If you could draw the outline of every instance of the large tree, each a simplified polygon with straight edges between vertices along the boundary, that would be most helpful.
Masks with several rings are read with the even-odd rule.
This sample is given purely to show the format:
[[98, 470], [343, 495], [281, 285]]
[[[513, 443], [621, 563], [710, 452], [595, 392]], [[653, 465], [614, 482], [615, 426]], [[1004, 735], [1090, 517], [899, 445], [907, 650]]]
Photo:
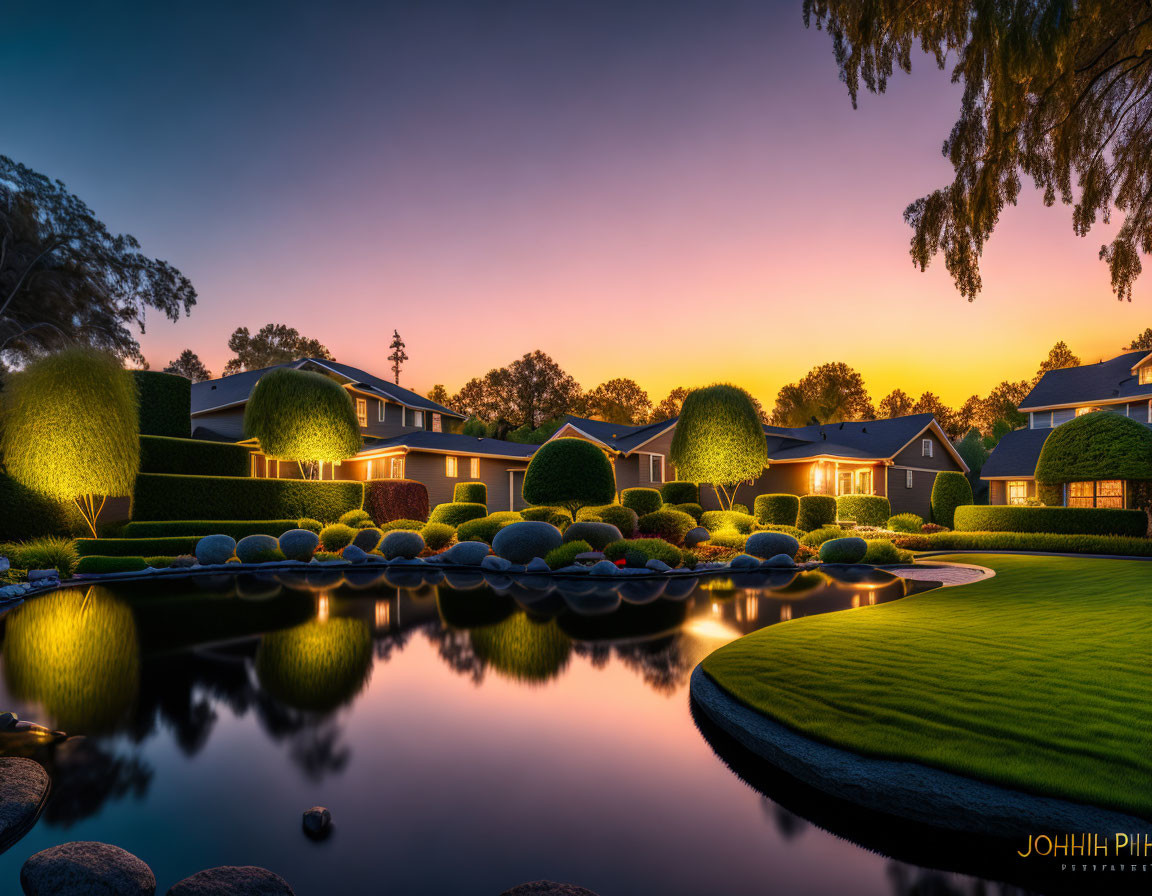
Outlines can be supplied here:
[[1131, 341], [1127, 350], [1139, 350], [1152, 351], [1152, 327], [1148, 328]]
[[910, 204], [903, 215], [912, 228], [911, 255], [921, 270], [940, 252], [959, 291], [970, 300], [981, 290], [979, 258], [1005, 206], [1016, 204], [1023, 174], [1031, 178], [1048, 206], [1058, 199], [1071, 207], [1074, 233], [1085, 237], [1099, 218], [1106, 223], [1115, 210], [1124, 220], [1112, 241], [1101, 248], [1117, 298], [1131, 300], [1132, 285], [1141, 271], [1140, 255], [1152, 252], [1152, 44], [1149, 40], [1150, 13], [1147, 0], [994, 2], [974, 0], [804, 0], [804, 22], [829, 30], [840, 72], [855, 106], [861, 81], [869, 92], [883, 93], [896, 66], [910, 73], [914, 51], [928, 52], [942, 70], [951, 60], [953, 80], [964, 88], [959, 116], [942, 147], [956, 174], [952, 183]]
[[767, 444], [762, 424], [750, 395], [742, 389], [728, 384], [719, 384], [692, 391], [685, 399], [670, 448], [670, 458], [679, 479], [712, 485], [723, 508], [731, 510], [739, 483], [756, 479], [768, 465]]
[[211, 372], [203, 363], [196, 353], [189, 349], [184, 349], [180, 355], [163, 369], [163, 373], [169, 373], [185, 377], [193, 382], [202, 382], [212, 378]]
[[0, 155], [0, 360], [15, 367], [69, 344], [85, 344], [138, 364], [144, 361], [131, 328], [138, 326], [143, 333], [146, 309], [153, 308], [175, 322], [196, 303], [196, 293], [190, 281], [168, 262], [145, 256], [134, 236], [112, 234], [85, 203], [66, 189], [65, 185]]
[[963, 430], [958, 430], [955, 414], [951, 408], [947, 405], [934, 393], [926, 390], [917, 400], [911, 409], [911, 414], [920, 414], [929, 413], [933, 415], [936, 421], [950, 438], [954, 439], [958, 438], [963, 434]]
[[1048, 355], [1041, 363], [1033, 380], [1033, 386], [1041, 379], [1046, 372], [1079, 366], [1081, 362], [1080, 358], [1073, 353], [1064, 341], [1060, 341], [1053, 346]]
[[880, 401], [877, 410], [878, 417], [888, 419], [907, 415], [911, 412], [915, 403], [911, 396], [898, 388], [893, 390]]
[[633, 425], [645, 423], [651, 411], [651, 401], [647, 393], [634, 380], [626, 378], [615, 378], [599, 385], [584, 395], [581, 404], [584, 415], [607, 422], [628, 425]]
[[557, 418], [572, 410], [580, 397], [580, 386], [554, 360], [541, 351], [533, 351], [505, 367], [491, 370], [482, 377], [473, 378], [453, 397], [450, 407], [486, 422], [497, 424], [501, 435], [523, 426], [534, 430], [547, 420]]
[[830, 423], [852, 420], [873, 419], [875, 411], [861, 375], [842, 361], [816, 366], [798, 382], [781, 387], [770, 422], [780, 426], [799, 427], [814, 423]]
[[658, 404], [653, 409], [649, 418], [649, 423], [661, 422], [678, 416], [684, 401], [688, 394], [689, 390], [683, 387], [676, 387]]
[[226, 363], [223, 373], [228, 375], [247, 370], [256, 370], [307, 357], [334, 360], [327, 348], [317, 340], [303, 336], [294, 328], [281, 324], [268, 323], [253, 336], [247, 327], [238, 327], [228, 339], [228, 348], [237, 355]]
[[446, 388], [443, 384], [436, 384], [425, 394], [429, 400], [447, 407], [450, 400], [450, 396]]

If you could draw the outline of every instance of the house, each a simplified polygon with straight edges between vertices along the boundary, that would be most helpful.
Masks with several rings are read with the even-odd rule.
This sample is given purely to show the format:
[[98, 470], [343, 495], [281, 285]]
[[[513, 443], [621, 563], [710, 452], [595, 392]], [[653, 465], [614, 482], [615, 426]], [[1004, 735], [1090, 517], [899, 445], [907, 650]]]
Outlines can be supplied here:
[[[981, 470], [981, 478], [989, 482], [989, 503], [994, 504], [1023, 504], [1037, 497], [1035, 470], [1044, 443], [1053, 429], [1081, 415], [1096, 411], [1120, 414], [1146, 425], [1152, 423], [1152, 353], [1140, 350], [1125, 353], [1109, 360], [1045, 373], [1018, 408], [1028, 417], [1028, 428], [1005, 433]], [[1118, 507], [1125, 503], [1123, 482], [1104, 480], [1096, 482], [1074, 484], [1077, 494], [1065, 494], [1064, 503], [1076, 506]]]
[[604, 449], [613, 465], [618, 490], [635, 487], [660, 487], [664, 482], [675, 480], [675, 474], [668, 461], [677, 418], [646, 425], [624, 425], [567, 415], [563, 423], [549, 440], [565, 437], [575, 437], [590, 441]]

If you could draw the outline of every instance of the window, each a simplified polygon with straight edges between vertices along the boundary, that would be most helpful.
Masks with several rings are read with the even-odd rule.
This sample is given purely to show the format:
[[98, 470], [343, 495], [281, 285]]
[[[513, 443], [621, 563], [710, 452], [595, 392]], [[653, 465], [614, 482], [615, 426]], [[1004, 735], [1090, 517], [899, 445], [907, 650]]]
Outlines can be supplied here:
[[1028, 483], [1024, 480], [1007, 481], [1007, 503], [1011, 505], [1025, 505], [1028, 499]]
[[1122, 480], [1096, 481], [1096, 507], [1114, 508], [1123, 509], [1125, 504], [1124, 499], [1124, 484]]
[[470, 458], [470, 471], [469, 475], [472, 480], [478, 480], [480, 476], [480, 460], [477, 456]]
[[367, 427], [367, 403], [366, 399], [358, 398], [356, 400], [356, 413], [358, 422], [361, 427]]
[[456, 478], [458, 475], [458, 458], [454, 456], [447, 456], [445, 459], [445, 475], [450, 478]]
[[378, 422], [385, 422], [385, 409], [386, 403], [382, 400], [378, 402]]
[[1073, 482], [1068, 485], [1068, 491], [1067, 506], [1072, 507], [1092, 507], [1094, 500], [1094, 482]]
[[837, 495], [846, 495], [852, 493], [852, 483], [853, 477], [851, 471], [843, 471], [838, 474], [837, 481]]
[[922, 440], [922, 456], [930, 458], [933, 457], [933, 439], [927, 438]]
[[432, 413], [432, 431], [437, 433], [442, 432], [442, 416], [438, 413]]
[[909, 489], [913, 488], [913, 470], [906, 470], [905, 484], [905, 488]]
[[371, 480], [373, 477], [373, 468], [374, 464], [373, 460], [369, 459], [366, 466], [366, 480]]
[[664, 474], [663, 470], [664, 462], [664, 457], [661, 455], [649, 455], [650, 471], [650, 482], [655, 483], [663, 483], [664, 479]]
[[396, 479], [405, 479], [405, 465], [403, 457], [393, 457], [391, 461], [389, 473], [389, 478]]
[[404, 416], [404, 425], [419, 428], [423, 428], [423, 412], [421, 411], [405, 408], [403, 412]]
[[1138, 374], [1138, 382], [1142, 385], [1152, 384], [1152, 363], [1149, 363], [1139, 369]]
[[855, 485], [857, 494], [868, 495], [872, 495], [872, 472], [869, 468], [857, 471]]
[[1093, 408], [1089, 407], [1079, 407], [1075, 409], [1075, 416], [1078, 417], [1092, 412]]

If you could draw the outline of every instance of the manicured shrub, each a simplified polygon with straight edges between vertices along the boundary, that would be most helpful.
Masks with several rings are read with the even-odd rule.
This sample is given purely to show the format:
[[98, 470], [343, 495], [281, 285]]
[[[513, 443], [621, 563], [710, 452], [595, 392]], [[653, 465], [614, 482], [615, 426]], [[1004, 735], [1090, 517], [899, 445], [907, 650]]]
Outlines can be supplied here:
[[175, 536], [173, 537], [141, 538], [102, 538], [98, 539], [82, 538], [75, 541], [76, 551], [79, 556], [124, 556], [175, 555], [192, 552], [202, 536]]
[[757, 479], [768, 463], [766, 440], [759, 416], [750, 395], [744, 390], [732, 385], [717, 384], [690, 392], [683, 402], [670, 450], [670, 459], [679, 474], [693, 481], [712, 485], [722, 506], [731, 510], [737, 483]]
[[0, 540], [23, 539], [49, 535], [62, 536], [88, 530], [74, 504], [61, 502], [36, 492], [6, 475], [0, 472]]
[[556, 527], [544, 522], [522, 521], [512, 523], [500, 529], [492, 540], [492, 549], [499, 556], [516, 564], [523, 564], [536, 557], [542, 558], [562, 543], [562, 533]]
[[445, 523], [457, 527], [470, 520], [484, 518], [487, 514], [487, 509], [484, 504], [476, 503], [469, 503], [453, 502], [437, 505], [432, 511], [429, 517], [429, 522]]
[[557, 514], [566, 515], [570, 523], [572, 520], [572, 515], [567, 509], [555, 506], [544, 506], [532, 506], [519, 511], [522, 519], [532, 521], [550, 521]]
[[792, 536], [798, 540], [802, 538], [805, 533], [803, 530], [795, 526], [783, 525], [759, 524], [754, 529], [754, 531], [761, 531], [782, 532]]
[[318, 562], [329, 562], [343, 560], [340, 554], [335, 552], [317, 551], [314, 555], [314, 559]]
[[754, 499], [754, 516], [759, 524], [796, 526], [800, 501], [799, 497], [791, 494], [767, 494], [758, 496]]
[[481, 541], [491, 545], [493, 539], [499, 530], [515, 521], [492, 516], [488, 516], [478, 519], [470, 520], [460, 525], [456, 531], [456, 536], [459, 541]]
[[696, 520], [688, 514], [674, 510], [659, 510], [644, 515], [639, 518], [639, 530], [643, 535], [659, 537], [673, 544], [679, 545], [683, 543], [685, 534], [696, 525]]
[[364, 494], [363, 484], [355, 481], [316, 481], [146, 474], [140, 474], [136, 479], [132, 510], [133, 520], [256, 520], [313, 518], [323, 520], [336, 520], [344, 511], [362, 506]]
[[742, 548], [746, 553], [765, 559], [781, 554], [795, 556], [800, 546], [797, 538], [781, 532], [759, 531], [749, 536]]
[[837, 517], [836, 499], [832, 496], [822, 495], [805, 495], [799, 497], [796, 526], [805, 531], [815, 530], [835, 522]]
[[250, 453], [248, 448], [242, 445], [185, 438], [173, 438], [140, 434], [140, 472], [148, 473], [244, 477], [250, 474]]
[[[278, 537], [286, 532], [300, 527], [297, 520], [286, 519], [280, 520], [230, 521], [200, 520], [170, 521], [134, 521], [124, 525], [122, 533], [125, 538], [148, 538], [186, 536], [200, 536], [212, 534], [226, 534], [238, 539], [255, 534], [260, 534]], [[316, 533], [322, 527], [316, 523]]]
[[815, 548], [819, 547], [825, 542], [837, 538], [843, 537], [844, 531], [838, 527], [834, 526], [827, 526], [805, 533], [800, 540], [801, 544]]
[[176, 564], [177, 558], [166, 556], [152, 556], [143, 558], [147, 566], [154, 569], [164, 569], [172, 567]]
[[289, 559], [306, 562], [310, 560], [319, 546], [319, 537], [317, 533], [303, 528], [286, 531], [279, 537], [278, 544], [280, 551]]
[[319, 534], [320, 543], [323, 549], [328, 552], [338, 552], [353, 542], [358, 531], [349, 526], [338, 523], [324, 527]]
[[918, 515], [911, 513], [903, 513], [889, 517], [886, 524], [887, 528], [892, 531], [907, 533], [919, 533], [924, 523], [923, 519]]
[[704, 511], [702, 506], [697, 503], [680, 503], [682, 504], [665, 505], [666, 509], [676, 510], [691, 515], [698, 523], [701, 518]]
[[79, 559], [74, 574], [90, 575], [144, 571], [148, 566], [143, 557], [115, 556], [87, 556]]
[[387, 559], [404, 558], [416, 558], [425, 548], [425, 543], [420, 533], [403, 530], [397, 530], [386, 534], [380, 545], [379, 550]]
[[287, 559], [285, 555], [279, 550], [278, 540], [267, 535], [251, 535], [240, 540], [237, 544], [235, 551], [237, 558], [243, 563], [260, 563]]
[[323, 524], [317, 520], [305, 517], [297, 520], [297, 527], [311, 531], [317, 534], [322, 530]]
[[560, 546], [549, 551], [544, 559], [550, 569], [557, 569], [572, 565], [578, 555], [595, 550], [587, 541], [579, 540], [566, 542]]
[[353, 528], [358, 529], [365, 529], [376, 528], [374, 522], [370, 519], [362, 519], [353, 526]]
[[747, 540], [750, 536], [743, 535], [734, 530], [727, 529], [723, 529], [711, 534], [707, 544], [714, 546], [729, 548], [738, 552], [744, 552]]
[[357, 529], [356, 533], [351, 543], [367, 553], [376, 550], [384, 536], [383, 530], [375, 527], [369, 527], [367, 528]]
[[439, 551], [447, 547], [456, 536], [456, 531], [452, 526], [442, 523], [428, 523], [421, 529], [420, 533], [428, 550]]
[[621, 492], [620, 501], [621, 505], [635, 511], [639, 517], [655, 512], [661, 509], [664, 502], [658, 489], [638, 487], [625, 489]]
[[380, 524], [399, 519], [415, 519], [428, 521], [430, 504], [427, 488], [423, 483], [411, 480], [385, 479], [378, 479], [366, 482], [363, 506], [373, 520]]
[[[945, 532], [927, 536], [908, 536], [907, 538], [922, 538], [930, 545], [927, 549], [935, 551], [965, 550], [1024, 551], [1053, 552], [1126, 556], [1152, 556], [1152, 539], [1117, 536], [1078, 535], [1038, 533]], [[901, 539], [896, 542], [898, 547], [910, 547]]]
[[875, 495], [843, 495], [836, 498], [837, 519], [854, 521], [857, 525], [866, 526], [883, 526], [891, 515], [891, 506], [888, 498]]
[[7, 557], [13, 568], [28, 570], [41, 569], [56, 569], [63, 579], [71, 576], [76, 566], [79, 556], [72, 539], [56, 536], [43, 536], [18, 543], [8, 543], [0, 544], [0, 556]]
[[371, 525], [374, 524], [369, 513], [361, 508], [356, 508], [341, 514], [337, 521], [339, 523], [354, 528], [359, 528], [361, 522], [367, 522]]
[[867, 553], [868, 545], [864, 539], [856, 537], [843, 537], [831, 539], [822, 543], [819, 552], [820, 560], [825, 563], [846, 564], [853, 564], [861, 562]]
[[931, 549], [932, 545], [930, 539], [925, 535], [911, 534], [909, 535], [902, 535], [893, 539], [893, 543], [897, 548], [910, 551], [926, 551]]
[[1045, 507], [972, 505], [956, 508], [953, 527], [957, 531], [1011, 532], [1030, 532], [1060, 534], [1113, 535], [1135, 537], [1144, 536], [1147, 530], [1148, 519], [1144, 511], [1105, 508]]
[[602, 505], [594, 507], [584, 508], [577, 514], [577, 521], [602, 521], [616, 526], [621, 532], [624, 538], [630, 538], [638, 532], [638, 517], [635, 511], [620, 505]]
[[200, 538], [196, 543], [194, 553], [198, 562], [202, 565], [217, 565], [225, 563], [233, 555], [236, 545], [236, 540], [226, 535], [211, 535]]
[[181, 438], [188, 438], [190, 434], [191, 418], [191, 381], [181, 376], [155, 371], [130, 371], [138, 399], [138, 428], [141, 435]]
[[734, 530], [739, 533], [746, 535], [751, 533], [756, 520], [751, 515], [732, 510], [734, 511], [707, 511], [702, 514], [699, 521], [702, 526], [712, 533], [727, 529]]
[[608, 544], [621, 539], [622, 535], [617, 527], [609, 523], [589, 521], [571, 523], [563, 532], [563, 540], [566, 544], [575, 541], [591, 545], [592, 549], [602, 551]]
[[672, 481], [663, 483], [659, 490], [664, 503], [673, 505], [689, 503], [699, 503], [699, 488], [696, 483], [687, 481]]
[[730, 509], [735, 512], [747, 515], [752, 514], [746, 504], [736, 502], [732, 504]]
[[939, 532], [949, 531], [948, 527], [939, 525], [934, 523], [925, 523], [921, 528], [921, 533], [926, 534], [933, 534]]
[[907, 562], [907, 552], [899, 550], [891, 541], [881, 539], [877, 540], [866, 540], [867, 549], [862, 560], [863, 563], [875, 565], [886, 565]]
[[457, 503], [475, 503], [487, 505], [487, 488], [484, 482], [461, 482], [454, 485], [453, 501]]
[[419, 531], [427, 524], [422, 521], [414, 519], [397, 519], [381, 525], [377, 527], [385, 534], [391, 531], [403, 530], [410, 531]]
[[1081, 481], [1112, 480], [1152, 481], [1152, 430], [1132, 419], [1117, 413], [1093, 412], [1078, 417], [1053, 429], [1042, 447], [1035, 470], [1037, 483], [1052, 485]]
[[556, 527], [562, 532], [572, 523], [572, 518], [567, 512], [561, 511], [551, 515], [544, 521]]
[[662, 539], [623, 539], [607, 545], [604, 550], [605, 558], [614, 562], [626, 559], [626, 555], [632, 554], [639, 558], [643, 558], [641, 562], [629, 561], [629, 565], [633, 565], [643, 567], [649, 559], [658, 559], [673, 567], [678, 566], [682, 560], [682, 554], [681, 550]]
[[561, 438], [543, 444], [534, 454], [525, 474], [522, 490], [524, 500], [531, 504], [563, 506], [574, 514], [582, 507], [607, 503], [613, 499], [615, 492], [615, 480], [611, 464], [602, 450], [590, 442], [575, 438]]
[[952, 528], [955, 510], [961, 506], [970, 505], [974, 502], [972, 489], [968, 479], [964, 474], [958, 472], [944, 471], [936, 474], [931, 494], [931, 511], [934, 522]]

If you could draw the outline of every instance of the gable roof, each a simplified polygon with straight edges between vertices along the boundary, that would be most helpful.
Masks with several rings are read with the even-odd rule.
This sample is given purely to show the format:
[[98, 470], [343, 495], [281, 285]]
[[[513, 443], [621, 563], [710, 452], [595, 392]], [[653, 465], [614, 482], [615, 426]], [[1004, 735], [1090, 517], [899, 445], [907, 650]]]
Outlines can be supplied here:
[[283, 368], [300, 369], [308, 366], [327, 370], [348, 381], [345, 385], [350, 385], [361, 391], [368, 392], [415, 410], [426, 410], [461, 419], [464, 415], [399, 386], [380, 379], [360, 369], [325, 359], [303, 358], [298, 360], [251, 371], [247, 371], [191, 385], [191, 413], [194, 415], [245, 403], [259, 380], [270, 371]]
[[676, 417], [655, 423], [636, 426], [611, 423], [572, 415], [565, 415], [564, 423], [549, 440], [562, 437], [563, 431], [568, 427], [612, 450], [626, 455], [673, 427], [677, 421]]
[[453, 433], [439, 433], [428, 431], [414, 431], [397, 436], [383, 439], [366, 437], [364, 447], [358, 455], [367, 455], [399, 448], [437, 453], [498, 457], [502, 458], [529, 460], [539, 446], [534, 444], [523, 444], [488, 438], [481, 438]]
[[1049, 428], [1042, 429], [1023, 429], [1011, 431], [1003, 435], [981, 469], [980, 479], [1007, 478], [1033, 478], [1042, 448], [1048, 436], [1056, 430]]
[[1117, 403], [1129, 399], [1152, 398], [1152, 383], [1140, 385], [1136, 368], [1150, 356], [1146, 349], [1124, 353], [1107, 361], [1046, 372], [1019, 406], [1021, 412], [1092, 403]]

